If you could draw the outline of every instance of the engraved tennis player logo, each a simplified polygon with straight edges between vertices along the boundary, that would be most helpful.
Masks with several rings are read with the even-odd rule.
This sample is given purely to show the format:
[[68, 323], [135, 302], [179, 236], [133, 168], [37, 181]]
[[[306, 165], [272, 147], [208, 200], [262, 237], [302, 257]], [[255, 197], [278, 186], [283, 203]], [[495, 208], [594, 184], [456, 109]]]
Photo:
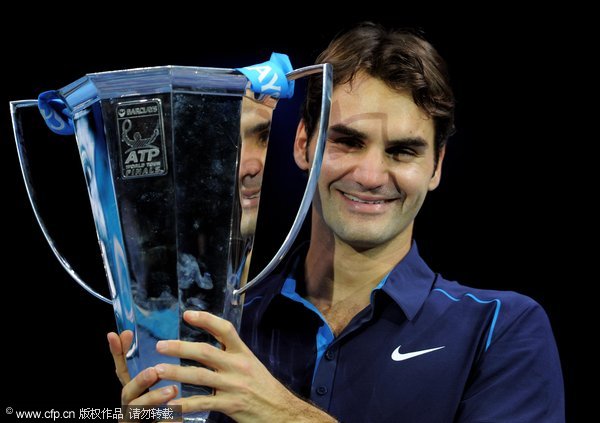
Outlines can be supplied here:
[[117, 104], [117, 121], [120, 141], [119, 145], [120, 151], [122, 174], [123, 178], [131, 178], [162, 175], [166, 174], [167, 168], [163, 121], [162, 116], [162, 107], [160, 99], [152, 99], [121, 103]]

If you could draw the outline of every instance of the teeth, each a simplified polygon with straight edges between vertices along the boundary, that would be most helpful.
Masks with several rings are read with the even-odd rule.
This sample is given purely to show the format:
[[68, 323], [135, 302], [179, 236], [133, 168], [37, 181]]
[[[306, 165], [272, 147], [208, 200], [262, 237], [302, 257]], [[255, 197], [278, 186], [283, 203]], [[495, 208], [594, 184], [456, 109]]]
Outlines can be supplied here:
[[353, 201], [361, 203], [370, 204], [381, 204], [385, 202], [385, 200], [370, 201], [366, 201], [352, 195], [345, 193], [343, 193], [343, 195]]

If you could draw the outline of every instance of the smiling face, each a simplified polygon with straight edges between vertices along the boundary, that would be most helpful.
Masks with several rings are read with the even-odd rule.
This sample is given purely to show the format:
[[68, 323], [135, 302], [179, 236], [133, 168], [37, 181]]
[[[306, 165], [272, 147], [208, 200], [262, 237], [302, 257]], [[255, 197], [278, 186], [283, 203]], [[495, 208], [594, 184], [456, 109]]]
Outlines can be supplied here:
[[240, 127], [242, 143], [240, 159], [239, 180], [239, 192], [242, 209], [241, 230], [242, 236], [246, 237], [254, 234], [256, 225], [267, 147], [268, 140], [271, 123], [273, 108], [268, 105], [260, 103], [246, 96], [242, 102], [242, 110]]
[[[410, 92], [400, 92], [392, 90], [380, 80], [364, 75], [359, 75], [349, 84], [338, 85], [333, 92], [328, 137], [318, 187], [318, 194], [314, 201], [313, 225], [322, 226], [319, 230], [329, 230], [339, 240], [357, 249], [366, 249], [385, 246], [398, 247], [411, 242], [413, 222], [428, 192], [439, 185], [443, 150], [436, 165], [434, 150], [434, 122], [414, 102]], [[302, 123], [299, 128], [295, 146], [295, 159], [301, 168], [308, 169], [314, 153], [315, 140], [308, 143]]]

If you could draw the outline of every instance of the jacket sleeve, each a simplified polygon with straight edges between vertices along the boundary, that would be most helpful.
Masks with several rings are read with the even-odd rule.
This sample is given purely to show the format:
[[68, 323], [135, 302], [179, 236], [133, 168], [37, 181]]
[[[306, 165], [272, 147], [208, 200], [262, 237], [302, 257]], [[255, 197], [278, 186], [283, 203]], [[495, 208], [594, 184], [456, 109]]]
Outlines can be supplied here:
[[474, 365], [459, 407], [456, 421], [461, 423], [472, 422], [536, 422], [557, 423], [565, 421], [564, 406], [564, 386], [557, 348], [548, 318], [541, 306], [531, 299], [511, 292], [509, 297], [504, 299], [501, 312], [489, 347], [483, 351]]

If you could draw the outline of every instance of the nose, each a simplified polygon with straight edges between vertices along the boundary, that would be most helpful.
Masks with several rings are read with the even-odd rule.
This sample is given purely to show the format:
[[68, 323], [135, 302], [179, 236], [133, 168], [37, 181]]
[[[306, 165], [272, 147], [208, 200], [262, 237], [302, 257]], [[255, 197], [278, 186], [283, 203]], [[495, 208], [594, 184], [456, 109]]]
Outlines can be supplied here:
[[354, 180], [361, 185], [364, 189], [373, 190], [381, 187], [385, 185], [389, 182], [389, 175], [384, 154], [376, 149], [372, 148], [366, 150], [365, 153], [357, 157], [357, 162], [353, 172]]
[[260, 174], [263, 168], [262, 162], [256, 158], [249, 158], [242, 161], [240, 169], [240, 178], [242, 182], [243, 182], [256, 177]]

